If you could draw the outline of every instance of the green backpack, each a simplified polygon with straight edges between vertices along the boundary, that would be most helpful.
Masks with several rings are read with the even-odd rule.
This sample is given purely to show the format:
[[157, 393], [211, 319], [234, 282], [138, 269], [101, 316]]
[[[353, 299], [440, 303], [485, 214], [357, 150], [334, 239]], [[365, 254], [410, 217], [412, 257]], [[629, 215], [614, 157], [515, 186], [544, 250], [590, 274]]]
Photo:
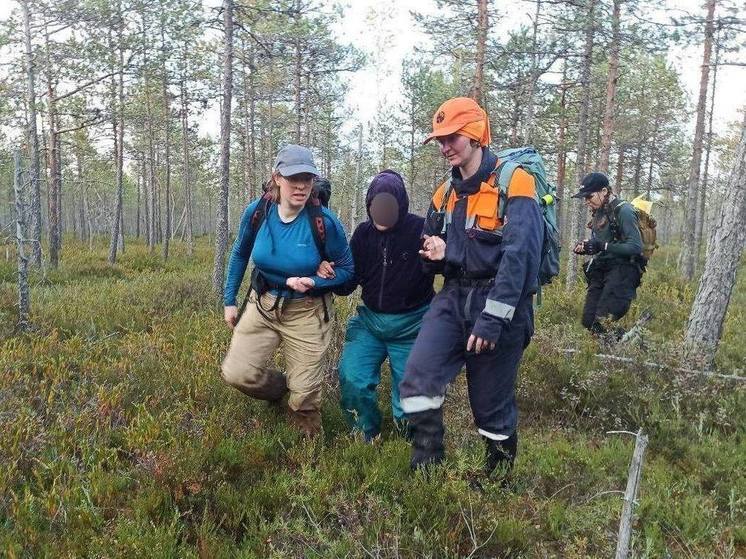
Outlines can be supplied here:
[[507, 189], [513, 174], [517, 168], [521, 168], [535, 178], [536, 198], [542, 212], [544, 226], [542, 252], [539, 271], [539, 285], [545, 285], [551, 283], [552, 279], [558, 275], [560, 270], [560, 255], [561, 245], [557, 225], [556, 202], [556, 188], [548, 180], [542, 157], [532, 146], [505, 149], [496, 153], [498, 160], [498, 166], [495, 171], [500, 192], [501, 200], [499, 207], [499, 218], [503, 220], [507, 197]]

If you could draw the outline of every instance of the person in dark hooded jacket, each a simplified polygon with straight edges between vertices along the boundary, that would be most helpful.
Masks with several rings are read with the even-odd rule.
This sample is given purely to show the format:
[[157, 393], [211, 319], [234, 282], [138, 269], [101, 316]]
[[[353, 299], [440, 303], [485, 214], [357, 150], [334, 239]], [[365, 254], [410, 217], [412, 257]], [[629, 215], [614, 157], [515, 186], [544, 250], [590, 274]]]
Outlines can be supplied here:
[[434, 295], [433, 284], [434, 274], [426, 272], [419, 264], [419, 254], [424, 218], [408, 212], [409, 202], [401, 175], [391, 170], [385, 170], [374, 177], [367, 192], [366, 205], [369, 219], [357, 227], [350, 242], [355, 268], [355, 276], [336, 292], [340, 294], [351, 294], [359, 284], [362, 288], [362, 305], [358, 306], [357, 314], [349, 320], [339, 368], [342, 408], [351, 427], [362, 432], [367, 441], [379, 435], [381, 428], [381, 413], [377, 404], [376, 389], [380, 382], [382, 364], [388, 357], [392, 375], [392, 389], [391, 402], [393, 418], [399, 427], [404, 427], [404, 413], [400, 405], [398, 389], [410, 351], [422, 323], [422, 319]]

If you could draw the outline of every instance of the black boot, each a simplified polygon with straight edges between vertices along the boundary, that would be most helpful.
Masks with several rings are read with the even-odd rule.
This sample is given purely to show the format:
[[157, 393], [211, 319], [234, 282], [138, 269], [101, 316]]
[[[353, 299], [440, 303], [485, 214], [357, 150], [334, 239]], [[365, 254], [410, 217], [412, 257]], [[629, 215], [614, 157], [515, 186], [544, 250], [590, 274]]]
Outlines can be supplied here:
[[483, 437], [486, 443], [485, 473], [489, 476], [498, 468], [500, 477], [505, 478], [512, 468], [517, 452], [517, 430], [508, 439], [500, 441], [490, 439], [486, 437]]
[[414, 470], [441, 463], [444, 456], [443, 436], [444, 438], [443, 413], [442, 408], [438, 408], [410, 414], [406, 417], [409, 422], [408, 426], [412, 444], [412, 450], [410, 466]]

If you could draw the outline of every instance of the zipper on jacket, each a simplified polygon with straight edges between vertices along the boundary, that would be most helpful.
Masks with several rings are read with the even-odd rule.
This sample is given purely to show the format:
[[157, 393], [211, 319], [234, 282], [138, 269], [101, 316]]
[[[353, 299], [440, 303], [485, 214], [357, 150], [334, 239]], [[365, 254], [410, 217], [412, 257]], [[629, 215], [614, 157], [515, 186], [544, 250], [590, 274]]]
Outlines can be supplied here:
[[383, 270], [381, 279], [381, 283], [378, 300], [379, 312], [382, 308], [383, 293], [385, 282], [386, 273], [387, 267], [387, 256], [388, 240], [387, 236], [383, 248]]

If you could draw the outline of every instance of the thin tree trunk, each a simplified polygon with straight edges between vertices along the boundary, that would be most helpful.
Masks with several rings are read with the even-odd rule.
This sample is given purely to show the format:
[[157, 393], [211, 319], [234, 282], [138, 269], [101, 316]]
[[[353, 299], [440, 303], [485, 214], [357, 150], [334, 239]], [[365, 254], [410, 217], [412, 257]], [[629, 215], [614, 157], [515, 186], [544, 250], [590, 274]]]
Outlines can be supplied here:
[[650, 200], [652, 191], [653, 179], [653, 170], [658, 156], [657, 145], [657, 137], [661, 124], [661, 108], [658, 107], [652, 130], [653, 130], [652, 136], [650, 140], [649, 153], [648, 172], [646, 190], [646, 196], [648, 200]]
[[136, 232], [136, 238], [139, 239], [140, 235], [141, 208], [141, 175], [138, 170], [136, 174], [137, 178], [137, 187], [136, 210], [136, 218], [135, 222]]
[[123, 215], [123, 163], [124, 141], [124, 61], [123, 28], [124, 24], [121, 6], [121, 0], [117, 4], [118, 30], [117, 29], [118, 71], [115, 86], [115, 93], [112, 105], [116, 107], [113, 113], [113, 125], [116, 165], [116, 194], [115, 207], [108, 260], [112, 265], [116, 262], [117, 250], [121, 244], [123, 249], [123, 233], [122, 229]]
[[633, 197], [637, 197], [639, 195], [640, 185], [640, 178], [642, 167], [642, 142], [639, 140], [636, 146], [635, 164], [633, 180]]
[[522, 104], [522, 99], [516, 96], [513, 100], [512, 123], [510, 141], [510, 145], [514, 147], [517, 145], [520, 132], [519, 128], [520, 126], [520, 119]]
[[696, 297], [690, 314], [686, 335], [686, 341], [690, 349], [689, 358], [699, 357], [708, 368], [712, 367], [716, 351], [722, 334], [723, 326], [735, 283], [737, 271], [746, 242], [746, 112], [743, 119], [740, 139], [726, 187], [723, 191], [723, 203], [717, 223], [713, 226], [706, 253], [706, 261]]
[[[577, 155], [576, 168], [576, 183], [580, 184], [587, 170], [586, 163], [586, 151], [588, 119], [590, 105], [591, 85], [590, 80], [593, 49], [594, 44], [595, 8], [597, 0], [589, 0], [585, 26], [585, 45], [580, 79], [582, 91], [578, 125]], [[583, 237], [586, 211], [582, 202], [573, 200], [570, 212], [570, 233], [574, 238], [569, 239], [571, 243]], [[578, 265], [578, 258], [572, 254], [568, 259], [566, 285], [567, 291], [571, 291], [577, 279]]]
[[83, 175], [81, 157], [78, 143], [76, 141], [76, 166], [77, 178], [79, 186], [80, 194], [78, 199], [79, 205], [80, 239], [81, 242], [86, 242], [88, 238], [87, 218], [85, 210], [85, 205], [86, 191], [87, 187], [85, 183]]
[[143, 225], [146, 243], [150, 248], [151, 242], [151, 225], [149, 193], [149, 173], [145, 154], [143, 151], [142, 156], [141, 165], [142, 187], [143, 199], [144, 221]]
[[243, 113], [243, 128], [244, 132], [243, 143], [243, 187], [244, 197], [247, 201], [253, 199], [252, 192], [253, 186], [252, 169], [253, 161], [251, 151], [251, 138], [253, 125], [251, 119], [251, 110], [250, 108], [252, 91], [249, 82], [249, 76], [251, 72], [250, 64], [247, 60], [249, 57], [245, 40], [242, 38], [242, 46], [243, 72], [242, 76], [243, 96], [243, 101], [242, 105]]
[[350, 235], [353, 233], [357, 225], [358, 219], [358, 205], [360, 186], [362, 179], [362, 157], [363, 135], [363, 129], [362, 125], [358, 125], [358, 137], [357, 156], [355, 180], [352, 190], [351, 202], [350, 225]]
[[19, 330], [24, 331], [29, 328], [30, 302], [30, 293], [28, 277], [28, 259], [25, 253], [24, 244], [26, 240], [26, 229], [22, 184], [22, 172], [20, 152], [16, 149], [14, 153], [14, 183], [16, 226], [18, 293], [18, 321], [17, 326]]
[[218, 203], [215, 244], [215, 255], [212, 282], [215, 293], [222, 297], [223, 292], [225, 257], [228, 240], [228, 199], [229, 177], [231, 122], [232, 90], [233, 40], [233, 0], [223, 0], [224, 45], [223, 56], [223, 96], [221, 122], [220, 189]]
[[686, 207], [684, 219], [682, 225], [682, 245], [678, 264], [679, 272], [684, 279], [689, 280], [693, 279], [695, 268], [695, 256], [697, 251], [695, 229], [692, 225], [696, 220], [702, 151], [705, 122], [707, 93], [709, 81], [709, 72], [714, 29], [714, 14], [717, 0], [707, 0], [707, 17], [705, 27], [704, 51], [703, 55], [695, 132], [693, 146], [693, 153], [688, 181]]
[[608, 174], [609, 170], [609, 159], [614, 129], [614, 117], [616, 105], [616, 93], [619, 76], [620, 28], [620, 18], [622, 0], [613, 0], [612, 27], [612, 38], [608, 62], [609, 68], [607, 80], [606, 103], [603, 120], [600, 154], [598, 167], [599, 171]]
[[165, 24], [162, 17], [161, 22], [161, 44], [162, 50], [161, 54], [162, 76], [162, 93], [164, 108], [164, 138], [165, 176], [165, 203], [166, 201], [165, 231], [163, 237], [162, 253], [164, 260], [168, 260], [172, 226], [171, 183], [170, 150], [170, 101], [168, 87], [168, 75], [166, 63], [167, 51], [165, 40]]
[[61, 134], [57, 132], [61, 127], [60, 118], [58, 114], [56, 116], [55, 141], [56, 171], [57, 172], [56, 179], [57, 186], [55, 191], [57, 200], [56, 203], [58, 219], [57, 222], [57, 241], [58, 253], [61, 253], [63, 241], [64, 221], [64, 210], [62, 200], [62, 192], [63, 188], [62, 175], [62, 153]]
[[109, 264], [113, 265], [116, 261], [116, 257], [118, 246], [118, 240], [120, 228], [120, 216], [122, 199], [120, 196], [119, 187], [120, 183], [119, 168], [118, 169], [120, 155], [119, 134], [119, 126], [117, 121], [118, 115], [118, 109], [114, 107], [112, 118], [112, 127], [114, 142], [114, 152], [116, 175], [116, 184], [114, 207], [111, 224], [111, 230], [108, 259]]
[[474, 80], [468, 96], [482, 104], [484, 100], [484, 71], [486, 47], [486, 42], [488, 30], [488, 0], [477, 0], [478, 15], [477, 24], [477, 40], [475, 58], [475, 71]]
[[268, 145], [267, 156], [265, 159], [267, 166], [266, 176], [269, 176], [272, 172], [271, 162], [275, 152], [274, 137], [274, 100], [271, 91], [268, 102]]
[[31, 40], [30, 16], [29, 0], [24, 0], [20, 2], [23, 11], [24, 25], [24, 35], [25, 51], [24, 58], [27, 82], [26, 99], [29, 113], [28, 124], [28, 132], [30, 148], [30, 164], [29, 175], [31, 186], [31, 237], [35, 240], [31, 252], [31, 261], [34, 266], [40, 267], [42, 258], [41, 248], [42, 228], [41, 196], [40, 181], [40, 159], [39, 140], [37, 128], [37, 123], [35, 69]]
[[[162, 209], [162, 198], [161, 200], [162, 190], [161, 188], [162, 184], [161, 179], [156, 173], [154, 182], [155, 186], [155, 213], [156, 235], [156, 243], [161, 243], [163, 240], [162, 215], [161, 211]], [[162, 164], [160, 150], [159, 152], [156, 147], [155, 152], [155, 158], [154, 171], [161, 168]]]
[[[301, 96], [302, 57], [300, 38], [297, 34], [294, 41], [295, 51], [295, 66], [293, 80], [295, 100], [295, 108], [296, 124], [294, 140], [296, 144], [301, 144], [302, 103]], [[296, 1], [295, 11], [293, 17], [296, 23], [295, 33], [300, 34], [300, 31], [298, 23], [300, 19], [300, 1]]]
[[617, 164], [615, 184], [613, 189], [617, 195], [621, 195], [623, 189], [624, 167], [625, 162], [626, 146], [622, 145], [619, 148]]
[[703, 171], [702, 183], [700, 189], [697, 215], [695, 223], [695, 237], [697, 250], [695, 260], [695, 269], [697, 268], [703, 243], [702, 240], [705, 227], [706, 213], [706, 206], [708, 187], [710, 155], [712, 146], [714, 105], [717, 83], [718, 68], [720, 59], [720, 34], [718, 30], [718, 38], [715, 43], [715, 61], [713, 67], [713, 75], [710, 100], [710, 108], [708, 118], [708, 127], [707, 138], [705, 146], [705, 161]]
[[183, 164], [182, 177], [185, 196], [185, 230], [188, 256], [193, 256], [194, 249], [193, 232], [192, 200], [190, 174], [188, 118], [188, 112], [187, 75], [187, 66], [186, 45], [185, 43], [184, 60], [184, 73], [181, 80], [181, 97], [182, 151]]
[[533, 133], [535, 117], [535, 92], [538, 79], [538, 28], [541, 11], [541, 0], [536, 0], [536, 8], [533, 21], [531, 64], [531, 69], [529, 81], [529, 89], [526, 101], [526, 120], [524, 124], [524, 132], [523, 139], [525, 144], [531, 144], [533, 141]]
[[566, 230], [567, 213], [565, 210], [565, 185], [567, 150], [566, 140], [567, 126], [567, 111], [566, 94], [568, 89], [566, 71], [567, 66], [566, 61], [563, 65], [563, 76], [561, 85], [560, 104], [560, 117], [558, 139], [557, 185], [557, 195], [560, 203], [557, 207], [557, 213], [559, 229], [563, 243], [566, 244], [567, 231]]
[[147, 25], [145, 8], [144, 6], [142, 16], [143, 54], [143, 63], [145, 98], [145, 103], [147, 123], [148, 174], [148, 190], [147, 194], [148, 198], [147, 223], [147, 235], [149, 252], [153, 254], [157, 241], [156, 223], [158, 218], [157, 213], [155, 159], [153, 132], [153, 119], [154, 117], [152, 109], [150, 85], [150, 74], [148, 52], [148, 27]]
[[311, 109], [310, 105], [312, 101], [310, 98], [311, 94], [311, 81], [310, 72], [307, 72], [304, 77], [305, 82], [303, 100], [303, 119], [304, 145], [309, 146], [312, 144], [312, 129], [310, 117], [310, 113]]
[[249, 89], [249, 111], [250, 133], [250, 157], [251, 159], [250, 194], [251, 199], [258, 197], [259, 188], [258, 187], [259, 182], [257, 168], [256, 139], [256, 130], [255, 126], [256, 114], [256, 96], [255, 73], [255, 57], [253, 44], [251, 44], [249, 50], [249, 70], [250, 70], [248, 83]]
[[417, 131], [417, 126], [415, 108], [415, 102], [414, 98], [411, 102], [409, 113], [409, 170], [407, 183], [409, 191], [413, 192], [415, 177], [415, 154], [416, 146], [415, 135]]
[[58, 155], [57, 122], [55, 95], [51, 73], [51, 61], [49, 55], [49, 34], [45, 29], [45, 43], [47, 51], [47, 67], [45, 71], [47, 86], [48, 153], [49, 180], [48, 195], [49, 205], [48, 228], [50, 265], [54, 268], [58, 267], [60, 255], [60, 209], [59, 205], [60, 173], [58, 167], [59, 159]]

